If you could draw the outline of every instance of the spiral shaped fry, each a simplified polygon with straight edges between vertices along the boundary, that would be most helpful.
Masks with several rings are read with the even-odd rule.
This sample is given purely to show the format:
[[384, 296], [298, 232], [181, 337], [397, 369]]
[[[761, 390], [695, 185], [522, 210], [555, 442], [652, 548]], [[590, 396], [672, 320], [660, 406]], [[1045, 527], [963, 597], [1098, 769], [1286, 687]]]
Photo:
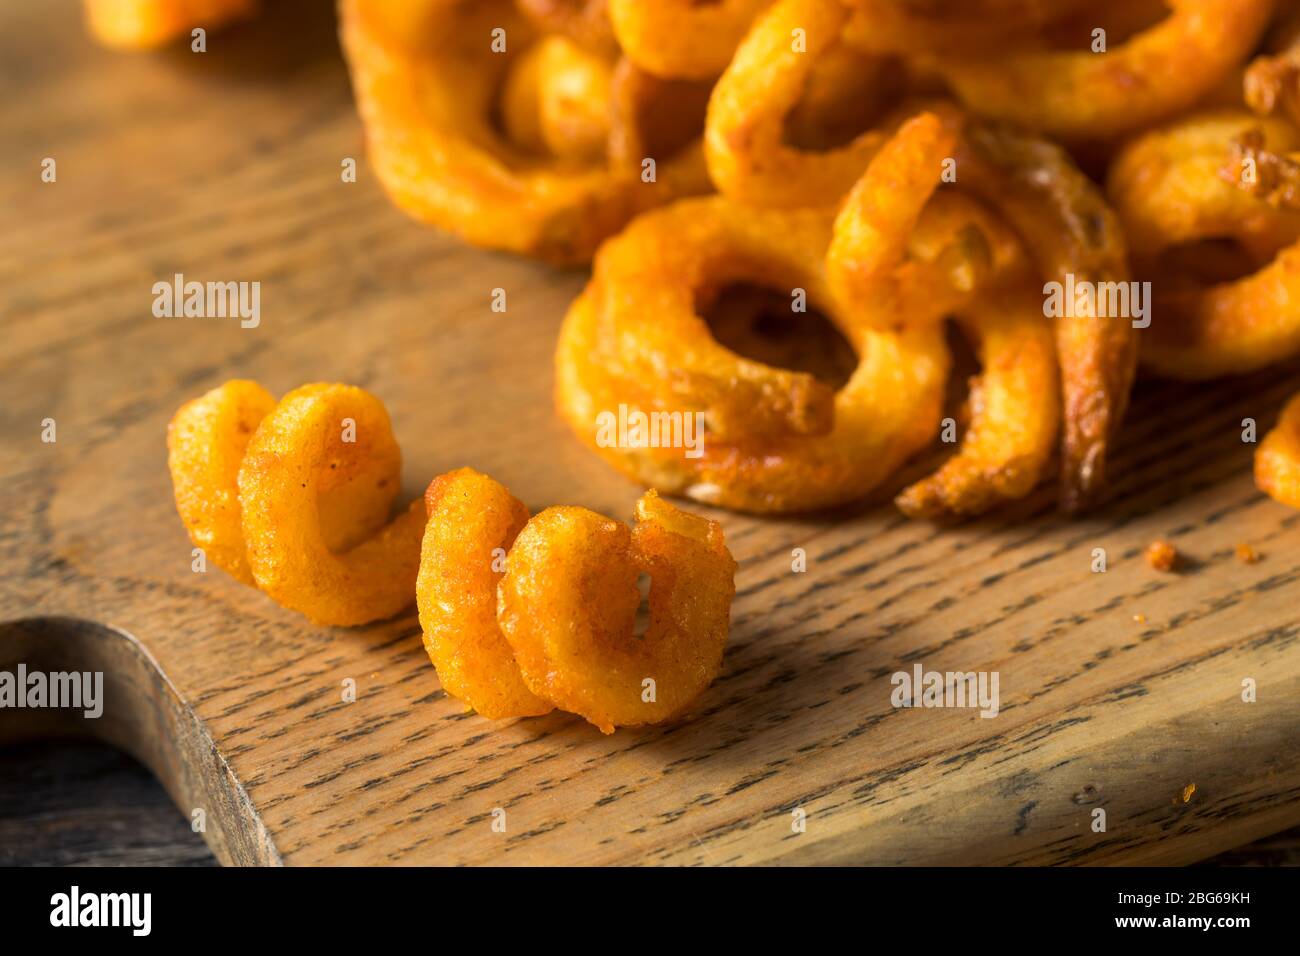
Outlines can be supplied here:
[[278, 403], [256, 382], [231, 381], [180, 408], [168, 431], [169, 463], [179, 512], [193, 541], [218, 565], [243, 582], [257, 586], [279, 603], [323, 625], [353, 626], [391, 617], [411, 605], [425, 515], [418, 502], [390, 522], [387, 518], [399, 489], [401, 457], [383, 404], [359, 387], [328, 384], [308, 385], [291, 392]]
[[[726, 642], [736, 566], [717, 523], [682, 512], [648, 492], [637, 504], [634, 529], [579, 507], [552, 507], [529, 519], [526, 508], [497, 482], [468, 468], [437, 477], [426, 494], [428, 514], [418, 585], [418, 600], [426, 648], [446, 691], [489, 718], [541, 715], [556, 707], [579, 714], [608, 734], [616, 727], [658, 723], [680, 714], [718, 675]], [[641, 596], [636, 583], [642, 574], [650, 576], [649, 627], [640, 637], [633, 632]]]

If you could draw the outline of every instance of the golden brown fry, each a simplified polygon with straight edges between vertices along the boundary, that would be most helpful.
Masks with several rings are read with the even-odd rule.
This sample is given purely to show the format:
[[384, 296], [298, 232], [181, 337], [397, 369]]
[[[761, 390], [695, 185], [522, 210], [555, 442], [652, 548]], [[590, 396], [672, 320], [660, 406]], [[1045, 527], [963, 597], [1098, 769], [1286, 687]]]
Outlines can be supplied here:
[[132, 50], [146, 49], [161, 46], [197, 27], [210, 28], [251, 15], [258, 9], [258, 0], [85, 0], [84, 9], [89, 28], [98, 41], [109, 47]]
[[350, 626], [391, 617], [411, 604], [424, 516], [418, 502], [390, 523], [386, 521], [399, 488], [400, 456], [386, 411], [377, 399], [360, 389], [341, 385], [309, 385], [290, 393], [278, 404], [256, 383], [235, 380], [182, 407], [169, 428], [169, 459], [179, 512], [195, 544], [209, 550], [214, 562], [245, 583], [253, 583], [282, 605], [301, 612], [317, 623]]
[[1050, 462], [1058, 431], [1060, 412], [1056, 362], [1050, 326], [1043, 314], [1042, 300], [1018, 238], [996, 217], [970, 198], [950, 191], [936, 194], [941, 161], [952, 152], [955, 137], [934, 114], [923, 114], [905, 123], [878, 153], [841, 208], [828, 257], [828, 274], [838, 300], [857, 302], [876, 323], [914, 322], [954, 314], [977, 345], [984, 372], [971, 386], [972, 421], [959, 451], [934, 475], [908, 489], [895, 500], [902, 511], [916, 518], [978, 514], [1006, 500], [1023, 497], [1038, 483]]
[[1274, 7], [1274, 0], [1170, 0], [1170, 16], [1156, 25], [1103, 52], [1093, 52], [1091, 34], [1081, 36], [1077, 50], [1007, 51], [996, 57], [939, 57], [931, 65], [945, 76], [965, 105], [981, 115], [1011, 122], [1071, 142], [1118, 137], [1158, 122], [1194, 105], [1251, 52], [1264, 31]]
[[[936, 518], [979, 514], [1029, 493], [1049, 470], [1057, 442], [1060, 422], [1059, 382], [1052, 327], [1043, 314], [1041, 295], [1019, 240], [1001, 220], [962, 193], [943, 192], [932, 199], [911, 231], [910, 248], [918, 261], [941, 262], [956, 248], [961, 275], [970, 279], [953, 285], [967, 293], [952, 309], [959, 326], [976, 348], [983, 372], [972, 380], [969, 399], [970, 421], [958, 450], [935, 474], [909, 487], [895, 499], [899, 508], [910, 516]], [[971, 272], [966, 250], [952, 239], [973, 233], [981, 238], [981, 260]]]
[[1300, 509], [1300, 394], [1292, 397], [1282, 411], [1277, 426], [1269, 432], [1256, 451], [1254, 468], [1256, 484], [1264, 492], [1279, 502]]
[[[579, 507], [551, 507], [532, 518], [515, 540], [499, 590], [498, 619], [527, 685], [537, 695], [584, 718], [608, 734], [618, 727], [662, 722], [678, 715], [711, 683], [720, 670], [727, 637], [736, 566], [718, 523], [677, 510], [651, 490], [637, 502], [634, 529]], [[650, 576], [649, 627], [640, 638], [633, 631], [640, 598], [636, 580], [643, 574]]]
[[[1167, 281], [1157, 284], [1152, 327], [1143, 333], [1142, 360], [1160, 374], [1178, 378], [1203, 379], [1255, 370], [1300, 352], [1300, 215], [1267, 201], [1278, 196], [1269, 165], [1289, 163], [1277, 154], [1297, 148], [1297, 133], [1288, 123], [1241, 114], [1196, 116], [1137, 138], [1120, 154], [1110, 172], [1109, 191], [1122, 219], [1149, 258], [1177, 244], [1210, 238], [1231, 238], [1265, 264], [1247, 276], [1201, 288], [1172, 287]], [[1222, 174], [1225, 161], [1250, 157], [1252, 164], [1238, 169], [1235, 184]], [[1255, 130], [1245, 143], [1261, 143], [1242, 153], [1242, 136]], [[1149, 264], [1144, 271], [1161, 279], [1162, 275]]]
[[[996, 209], [1018, 231], [1044, 280], [1100, 289], [1128, 281], [1127, 251], [1119, 221], [1100, 193], [1063, 149], [1039, 137], [1006, 128], [967, 123], [957, 159], [958, 181]], [[1099, 314], [1098, 302], [1082, 301], [1060, 315], [1055, 322], [1063, 401], [1063, 425], [1061, 455], [1061, 505], [1069, 512], [1087, 505], [1104, 485], [1107, 450], [1126, 409], [1136, 366], [1137, 339], [1130, 314]]]
[[445, 691], [489, 719], [542, 715], [554, 709], [551, 703], [534, 695], [524, 683], [512, 649], [497, 624], [497, 587], [504, 573], [505, 557], [529, 518], [527, 508], [494, 479], [466, 468], [436, 477], [424, 496], [428, 519], [423, 540], [416, 591], [424, 644]]
[[822, 151], [801, 149], [785, 142], [787, 118], [797, 107], [820, 56], [836, 46], [848, 14], [838, 0], [780, 0], [758, 19], [713, 90], [706, 121], [705, 151], [710, 177], [722, 193], [739, 202], [781, 207], [829, 205], [841, 198], [858, 178], [868, 162], [884, 141], [884, 133], [873, 129], [863, 132], [847, 144]]
[[386, 521], [400, 487], [400, 455], [384, 405], [364, 390], [341, 384], [306, 385], [287, 394], [257, 427], [239, 472], [239, 492], [248, 562], [259, 588], [284, 606], [297, 610], [319, 624], [351, 626], [389, 618], [412, 604], [425, 514], [418, 500], [390, 522]]
[[976, 345], [983, 372], [972, 381], [969, 400], [972, 417], [958, 451], [935, 474], [909, 487], [895, 499], [900, 510], [912, 517], [964, 516], [981, 514], [1003, 503], [1024, 497], [1039, 484], [1049, 467], [1056, 448], [1060, 417], [1059, 383], [1052, 331], [1042, 314], [1041, 299], [1030, 287], [982, 298], [965, 309], [959, 324]]

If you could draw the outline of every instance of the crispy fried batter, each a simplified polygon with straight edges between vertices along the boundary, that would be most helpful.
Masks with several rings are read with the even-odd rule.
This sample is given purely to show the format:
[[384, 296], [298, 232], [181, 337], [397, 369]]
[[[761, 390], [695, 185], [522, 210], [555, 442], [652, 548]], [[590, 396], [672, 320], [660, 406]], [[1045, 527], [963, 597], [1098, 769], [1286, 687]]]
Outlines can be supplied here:
[[[705, 151], [710, 176], [721, 192], [740, 202], [783, 207], [812, 206], [835, 203], [852, 186], [886, 137], [880, 130], [867, 130], [845, 145], [818, 151], [801, 149], [785, 142], [787, 118], [799, 103], [819, 59], [838, 42], [848, 13], [837, 0], [781, 0], [760, 16], [713, 90], [706, 122]], [[807, 48], [793, 45], [793, 31], [801, 31]]]
[[[1142, 362], [1163, 376], [1202, 379], [1256, 370], [1300, 352], [1300, 213], [1279, 203], [1287, 177], [1276, 172], [1282, 155], [1300, 146], [1300, 134], [1286, 122], [1239, 113], [1198, 115], [1137, 138], [1120, 153], [1110, 171], [1108, 191], [1135, 245], [1143, 254], [1142, 278], [1153, 278], [1153, 324], [1143, 333]], [[1230, 238], [1260, 265], [1245, 277], [1204, 286], [1173, 285], [1155, 263], [1161, 251], [1179, 244], [1210, 238]], [[1237, 167], [1235, 183], [1225, 176], [1223, 166], [1232, 157], [1256, 159], [1254, 166]]]
[[[958, 157], [959, 181], [1003, 215], [1022, 237], [1043, 279], [1058, 282], [1090, 283], [1097, 286], [1128, 281], [1127, 250], [1119, 220], [1102, 195], [1061, 148], [1039, 137], [1000, 127], [967, 123]], [[1095, 302], [1091, 308], [1076, 308], [1056, 319], [1055, 328], [1062, 389], [1061, 507], [1073, 512], [1091, 503], [1104, 485], [1108, 450], [1126, 410], [1136, 368], [1138, 340], [1129, 315], [1098, 315]]]
[[169, 459], [179, 512], [195, 544], [208, 550], [214, 562], [245, 583], [254, 584], [278, 602], [322, 624], [350, 626], [391, 617], [411, 604], [424, 516], [418, 504], [386, 524], [399, 485], [401, 459], [386, 411], [377, 399], [357, 387], [330, 384], [308, 385], [289, 393], [278, 405], [256, 382], [233, 381], [182, 407], [169, 428]]
[[[678, 510], [650, 491], [637, 502], [634, 529], [579, 507], [550, 507], [531, 519], [515, 541], [499, 591], [499, 621], [528, 687], [537, 695], [611, 733], [615, 727], [663, 722], [680, 714], [718, 675], [727, 638], [736, 567], [717, 523]], [[640, 595], [636, 579], [643, 574], [650, 577], [649, 626], [642, 637], [633, 632]]]

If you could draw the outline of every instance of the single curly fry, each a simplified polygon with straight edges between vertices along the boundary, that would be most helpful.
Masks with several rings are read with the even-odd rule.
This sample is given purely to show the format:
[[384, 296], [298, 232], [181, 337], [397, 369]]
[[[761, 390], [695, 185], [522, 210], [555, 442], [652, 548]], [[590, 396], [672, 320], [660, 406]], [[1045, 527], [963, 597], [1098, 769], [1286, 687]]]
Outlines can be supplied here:
[[424, 534], [416, 590], [424, 644], [445, 691], [489, 719], [543, 715], [554, 709], [552, 704], [534, 695], [524, 683], [512, 649], [497, 624], [497, 586], [502, 577], [506, 556], [529, 517], [527, 508], [496, 481], [467, 467], [435, 478], [424, 495], [428, 519]]
[[1300, 215], [1281, 211], [1267, 198], [1273, 184], [1269, 181], [1270, 159], [1300, 147], [1300, 132], [1282, 120], [1256, 117], [1237, 110], [1206, 113], [1144, 134], [1127, 143], [1111, 164], [1107, 179], [1107, 193], [1121, 219], [1138, 271], [1149, 277], [1159, 269], [1162, 254], [1172, 247], [1207, 239], [1231, 239], [1262, 265], [1281, 249], [1300, 238]]
[[1041, 299], [1032, 288], [1022, 288], [981, 298], [964, 309], [959, 324], [976, 345], [983, 371], [972, 383], [970, 395], [971, 421], [958, 450], [935, 474], [907, 488], [896, 499], [897, 506], [909, 516], [931, 518], [980, 514], [1002, 503], [1024, 497], [1039, 483], [1051, 462], [1056, 445], [1060, 418], [1059, 388], [1053, 335], [1042, 313]]
[[251, 15], [258, 9], [258, 0], [85, 0], [84, 8], [89, 29], [100, 43], [117, 49], [138, 50], [159, 47], [197, 27], [210, 28]]
[[694, 0], [608, 0], [609, 17], [618, 42], [630, 58], [649, 73], [666, 78], [705, 80], [715, 77], [724, 70], [755, 16], [773, 0], [713, 0], [707, 4]]
[[847, 192], [884, 141], [886, 135], [873, 129], [862, 133], [850, 143], [821, 152], [792, 147], [785, 140], [787, 118], [796, 108], [819, 57], [838, 41], [848, 13], [838, 0], [779, 0], [755, 22], [712, 92], [705, 129], [705, 153], [711, 178], [723, 195], [740, 202], [779, 207], [831, 205]]
[[178, 511], [193, 543], [203, 549], [208, 559], [244, 584], [256, 585], [247, 562], [238, 489], [238, 476], [248, 445], [260, 423], [276, 404], [272, 395], [258, 383], [234, 379], [183, 405], [169, 424], [167, 439], [170, 469]]
[[[637, 502], [634, 529], [579, 507], [550, 507], [532, 518], [516, 538], [498, 592], [498, 619], [527, 685], [537, 695], [588, 720], [607, 735], [617, 727], [662, 722], [678, 715], [708, 687], [720, 670], [727, 637], [736, 566], [717, 523], [680, 511], [650, 491]], [[633, 632], [640, 598], [637, 582], [640, 573], [650, 576], [649, 627], [640, 638]]]
[[624, 375], [637, 379], [666, 405], [706, 411], [710, 431], [722, 437], [759, 434], [823, 434], [830, 428], [833, 392], [809, 374], [778, 369], [742, 358], [716, 342], [695, 309], [715, 291], [732, 282], [755, 281], [789, 289], [807, 286], [810, 299], [823, 298], [819, 265], [830, 223], [830, 210], [808, 210], [786, 215], [766, 210], [744, 210], [718, 199], [689, 200], [641, 217], [602, 248], [595, 265], [592, 287], [608, 300], [602, 332], [609, 342], [618, 342], [616, 362]]
[[[774, 514], [823, 508], [864, 496], [931, 438], [938, 423], [949, 359], [939, 322], [918, 323], [884, 331], [873, 328], [859, 303], [838, 301], [826, 284], [824, 258], [832, 236], [833, 210], [778, 210], [746, 207], [715, 198], [682, 202], [641, 217], [601, 249], [591, 284], [571, 307], [563, 325], [556, 353], [557, 407], [579, 438], [622, 472], [657, 488], [737, 510]], [[838, 393], [810, 376], [746, 360], [717, 343], [697, 309], [720, 287], [745, 281], [784, 291], [799, 290], [829, 315], [859, 357], [859, 366]], [[669, 418], [704, 414], [706, 426], [702, 444], [690, 454], [682, 447], [601, 442], [598, 422], [623, 407]]]
[[383, 403], [362, 389], [343, 385], [307, 385], [288, 393], [262, 421], [250, 442], [238, 478], [248, 564], [260, 589], [284, 606], [299, 611], [318, 624], [351, 626], [391, 617], [412, 604], [425, 516], [422, 503], [417, 501], [390, 522], [385, 522], [399, 489], [401, 456]]
[[[603, 161], [576, 163], [569, 157], [538, 156], [498, 128], [499, 100], [512, 64], [535, 40], [535, 31], [508, 0], [389, 0], [379, 3], [344, 0], [340, 6], [343, 44], [376, 173], [395, 202], [412, 216], [453, 232], [475, 245], [533, 255], [559, 264], [587, 262], [598, 244], [639, 212], [676, 196], [709, 190], [698, 146], [689, 146], [676, 155], [654, 155], [653, 177], [642, 167], [632, 170]], [[527, 130], [516, 112], [510, 126]], [[584, 100], [585, 127], [591, 128], [591, 115]]]
[[[1119, 155], [1111, 169], [1109, 189], [1121, 217], [1132, 233], [1141, 236], [1149, 257], [1177, 244], [1203, 239], [1230, 237], [1264, 265], [1242, 278], [1189, 288], [1162, 281], [1156, 288], [1153, 326], [1142, 335], [1142, 363], [1160, 374], [1183, 379], [1204, 379], [1256, 370], [1300, 352], [1300, 214], [1271, 202], [1270, 177], [1280, 182], [1287, 177], [1274, 169], [1295, 163], [1275, 151], [1295, 149], [1298, 133], [1286, 123], [1243, 115], [1214, 114], [1189, 119], [1138, 138]], [[1252, 159], [1249, 167], [1223, 170], [1225, 163], [1239, 166], [1243, 155]], [[1148, 264], [1147, 273], [1163, 279], [1161, 271]], [[1178, 212], [1171, 213], [1165, 208], [1176, 199]]]
[[939, 185], [942, 160], [952, 155], [957, 137], [933, 113], [923, 113], [906, 122], [881, 148], [844, 201], [837, 218], [826, 261], [827, 275], [833, 293], [840, 302], [853, 302], [879, 328], [891, 328], [925, 313], [940, 321], [961, 294], [935, 273], [944, 269], [938, 262], [908, 258], [908, 245], [923, 210]]
[[1264, 32], [1274, 7], [1274, 0], [1169, 0], [1170, 15], [1158, 24], [1101, 53], [1091, 51], [1092, 35], [1081, 35], [1078, 50], [1007, 51], [998, 57], [941, 57], [928, 63], [945, 77], [965, 104], [984, 116], [1007, 121], [1072, 142], [1119, 137], [1172, 116], [1194, 105], [1250, 53]]
[[385, 524], [399, 487], [400, 456], [385, 409], [377, 399], [360, 389], [341, 385], [309, 385], [288, 394], [279, 404], [256, 382], [234, 380], [181, 407], [168, 429], [169, 463], [178, 509], [193, 542], [239, 581], [259, 587], [278, 602], [322, 624], [353, 625], [390, 617], [409, 605], [418, 563], [424, 512], [417, 501], [408, 512]]
[[1254, 468], [1256, 484], [1264, 492], [1279, 502], [1300, 509], [1300, 394], [1292, 397], [1284, 408], [1277, 425], [1263, 440], [1256, 452]]

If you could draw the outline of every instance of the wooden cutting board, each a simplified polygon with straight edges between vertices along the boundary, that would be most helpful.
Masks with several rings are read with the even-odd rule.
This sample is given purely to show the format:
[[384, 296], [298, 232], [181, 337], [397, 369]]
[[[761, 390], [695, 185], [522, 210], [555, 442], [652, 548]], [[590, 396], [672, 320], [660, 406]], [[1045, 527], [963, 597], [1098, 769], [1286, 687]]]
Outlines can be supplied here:
[[[164, 442], [166, 423], [180, 403], [231, 377], [253, 377], [277, 392], [322, 379], [364, 385], [387, 403], [403, 451], [406, 500], [441, 471], [468, 464], [500, 478], [533, 509], [570, 502], [626, 518], [639, 491], [582, 448], [551, 413], [551, 350], [560, 318], [585, 277], [473, 249], [411, 222], [387, 202], [372, 177], [324, 4], [276, 2], [260, 21], [210, 36], [208, 51], [125, 56], [99, 50], [83, 35], [75, 2], [0, 6], [0, 58], [7, 94], [0, 103], [0, 309], [0, 491], [0, 668], [104, 670], [105, 716], [94, 722], [56, 711], [0, 710], [0, 739], [93, 733], [134, 751], [156, 771], [187, 816], [202, 808], [208, 841], [224, 863], [1187, 863], [1300, 822], [1300, 517], [1254, 490], [1241, 419], [1269, 427], [1297, 379], [1294, 368], [1202, 387], [1142, 386], [1115, 460], [1112, 498], [1084, 520], [1058, 518], [1049, 488], [997, 517], [947, 529], [902, 519], [885, 500], [813, 518], [762, 521], [718, 512], [740, 567], [725, 671], [684, 724], [604, 735], [570, 715], [491, 724], [445, 696], [421, 647], [415, 615], [354, 631], [318, 628], [217, 571], [192, 573], [190, 544], [172, 505]], [[262, 324], [153, 317], [151, 285], [179, 272], [191, 279], [261, 281]], [[895, 709], [891, 673], [924, 669], [998, 672], [1002, 710], [990, 720], [969, 709]], [[1152, 572], [1140, 552], [1156, 536], [1171, 539], [1189, 560], [1180, 574]], [[1255, 546], [1262, 560], [1246, 565], [1233, 554], [1239, 541]], [[358, 159], [359, 182], [340, 182], [345, 157]], [[508, 312], [490, 311], [491, 289], [507, 289]], [[41, 182], [42, 158], [57, 160], [57, 183]], [[1093, 548], [1106, 548], [1109, 571], [1091, 571]], [[792, 549], [806, 549], [807, 571], [792, 572]], [[1257, 702], [1242, 702], [1244, 679], [1257, 682]], [[45, 418], [56, 420], [56, 442], [41, 441]]]

